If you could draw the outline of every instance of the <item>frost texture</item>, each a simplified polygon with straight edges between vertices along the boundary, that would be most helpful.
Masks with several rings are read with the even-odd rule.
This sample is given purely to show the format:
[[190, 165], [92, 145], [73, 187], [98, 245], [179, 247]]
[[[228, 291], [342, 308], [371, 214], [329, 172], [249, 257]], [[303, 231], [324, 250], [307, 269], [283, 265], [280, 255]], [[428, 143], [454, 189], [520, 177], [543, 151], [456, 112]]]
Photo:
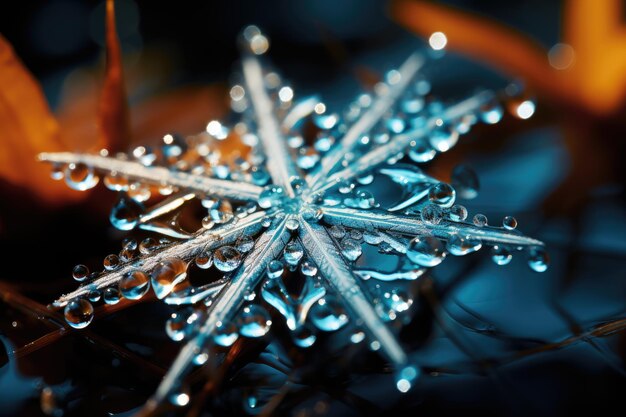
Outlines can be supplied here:
[[[349, 324], [356, 329], [352, 339], [356, 344], [365, 336], [371, 349], [379, 351], [397, 372], [397, 388], [405, 393], [419, 374], [419, 364], [411, 363], [390, 323], [412, 303], [398, 291], [382, 299], [371, 294], [367, 280], [392, 281], [415, 280], [451, 255], [462, 256], [490, 246], [494, 263], [507, 264], [514, 252], [526, 251], [531, 269], [543, 272], [549, 263], [541, 242], [516, 232], [516, 220], [507, 216], [502, 227], [487, 226], [487, 219], [479, 213], [468, 223], [466, 209], [455, 203], [457, 197], [476, 195], [477, 179], [464, 167], [453, 173], [452, 187], [424, 174], [417, 166], [450, 149], [478, 120], [494, 124], [503, 115], [493, 93], [485, 90], [449, 106], [426, 99], [429, 84], [417, 74], [424, 61], [418, 55], [410, 56], [399, 69], [390, 71], [372, 94], [361, 94], [341, 116], [330, 113], [315, 97], [295, 101], [293, 90], [275, 73], [263, 69], [259, 56], [267, 50], [268, 40], [253, 26], [243, 33], [242, 83], [231, 88], [232, 108], [242, 117], [232, 128], [212, 120], [205, 132], [185, 139], [167, 134], [159, 150], [141, 146], [126, 155], [56, 153], [40, 154], [40, 159], [54, 165], [54, 178], [64, 177], [70, 187], [81, 190], [91, 188], [102, 178], [107, 187], [120, 193], [121, 198], [111, 214], [112, 224], [122, 230], [144, 229], [162, 235], [142, 242], [126, 241], [120, 254], [106, 257], [103, 272], [91, 274], [81, 265], [74, 270], [74, 278], [83, 283], [76, 291], [62, 296], [52, 304], [64, 309], [67, 322], [78, 329], [87, 326], [94, 316], [91, 302], [117, 303], [121, 298], [139, 299], [152, 287], [156, 296], [172, 306], [192, 306], [173, 315], [167, 325], [168, 336], [185, 344], [148, 405], [153, 407], [167, 400], [184, 406], [188, 398], [182, 389], [184, 379], [192, 367], [212, 359], [211, 346], [231, 346], [240, 335], [251, 338], [266, 336], [272, 324], [267, 310], [256, 301], [263, 299], [284, 317], [296, 345], [304, 349], [314, 344], [317, 332], [334, 332]], [[366, 244], [377, 247], [379, 252], [398, 256], [401, 261], [392, 273], [355, 266]], [[366, 187], [383, 177], [404, 188], [404, 197], [386, 209]], [[177, 223], [180, 210], [195, 198], [208, 210], [199, 231], [188, 232]], [[187, 268], [193, 262], [200, 270], [214, 267], [225, 274], [223, 278], [195, 288], [188, 283]], [[250, 148], [248, 153], [230, 160], [218, 151], [224, 144], [240, 140]], [[303, 284], [299, 297], [289, 293], [283, 281], [288, 271], [298, 271]]]

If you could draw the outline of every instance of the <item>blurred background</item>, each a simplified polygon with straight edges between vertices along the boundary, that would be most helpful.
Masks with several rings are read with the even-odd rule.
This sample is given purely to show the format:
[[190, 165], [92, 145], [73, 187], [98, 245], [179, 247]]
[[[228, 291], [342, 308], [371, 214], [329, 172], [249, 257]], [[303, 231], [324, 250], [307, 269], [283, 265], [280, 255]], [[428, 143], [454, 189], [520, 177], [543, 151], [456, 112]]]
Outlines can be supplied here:
[[[116, 5], [117, 30], [122, 48], [134, 143], [157, 142], [166, 133], [190, 134], [202, 130], [213, 117], [228, 120], [227, 89], [239, 57], [236, 40], [241, 29], [252, 22], [262, 28], [271, 40], [270, 61], [294, 87], [298, 97], [317, 94], [336, 112], [416, 49], [430, 58], [422, 73], [433, 85], [433, 94], [447, 100], [464, 98], [481, 87], [503, 90], [512, 84], [527, 87], [498, 126], [478, 126], [457, 147], [425, 168], [436, 177], [447, 180], [452, 167], [462, 162], [473, 167], [481, 179], [480, 195], [465, 204], [471, 213], [484, 212], [496, 225], [505, 214], [517, 217], [522, 232], [545, 241], [553, 260], [547, 273], [533, 273], [520, 256], [506, 267], [496, 267], [485, 252], [454, 260], [433, 271], [428, 284], [413, 288], [417, 300], [402, 336], [417, 361], [429, 370], [415, 390], [401, 397], [375, 353], [356, 353], [356, 374], [328, 360], [326, 350], [306, 354], [323, 361], [306, 385], [272, 407], [272, 415], [377, 415], [388, 411], [400, 415], [568, 415], [583, 411], [607, 415], [623, 414], [621, 398], [626, 390], [626, 207], [624, 203], [626, 123], [622, 95], [626, 88], [626, 52], [619, 1], [601, 0], [586, 9], [575, 2], [533, 0], [520, 2], [462, 0], [435, 2], [361, 0], [160, 2], [117, 0]], [[48, 183], [26, 164], [8, 173], [0, 168], [0, 283], [0, 416], [131, 415], [153, 391], [179, 347], [164, 336], [163, 327], [170, 311], [158, 303], [143, 303], [119, 313], [113, 310], [82, 333], [67, 332], [40, 308], [75, 286], [70, 273], [76, 263], [98, 266], [105, 254], [116, 252], [125, 235], [110, 226], [107, 214], [115, 196], [99, 188], [85, 196], [42, 197], [40, 188]], [[104, 65], [104, 1], [70, 0], [16, 2], [0, 16], [0, 31], [38, 82], [64, 133], [68, 150], [82, 150], [94, 141], [96, 108]], [[287, 379], [280, 366], [268, 366], [278, 357], [287, 368], [307, 367], [296, 359], [285, 359], [284, 348], [273, 341], [230, 379], [217, 399], [208, 399], [199, 415], [261, 413]], [[0, 128], [0, 161], [34, 158], [46, 143], [28, 147]], [[516, 107], [523, 98], [535, 101], [537, 110], [528, 120], [521, 120]], [[435, 30], [448, 35], [445, 51], [434, 51], [427, 41]], [[334, 352], [333, 361], [342, 363], [341, 354]], [[27, 184], [14, 178], [37, 178]]]

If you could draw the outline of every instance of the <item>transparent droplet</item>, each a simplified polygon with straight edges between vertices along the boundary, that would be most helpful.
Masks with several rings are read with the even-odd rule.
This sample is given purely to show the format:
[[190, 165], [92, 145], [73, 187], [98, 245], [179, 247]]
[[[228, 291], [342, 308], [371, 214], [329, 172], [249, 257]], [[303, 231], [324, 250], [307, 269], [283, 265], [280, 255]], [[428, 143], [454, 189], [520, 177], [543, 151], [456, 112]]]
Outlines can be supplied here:
[[118, 229], [127, 231], [135, 228], [143, 211], [142, 205], [133, 199], [125, 198], [120, 198], [112, 209], [109, 218], [112, 225]]
[[284, 190], [280, 186], [270, 185], [263, 190], [259, 196], [258, 203], [260, 207], [265, 208], [269, 208], [276, 205], [280, 203], [280, 202], [284, 196]]
[[409, 149], [409, 157], [414, 161], [418, 163], [423, 163], [431, 161], [435, 156], [437, 152], [434, 148], [428, 145], [423, 143], [419, 143]]
[[338, 330], [343, 327], [348, 323], [348, 317], [342, 305], [332, 296], [325, 296], [312, 306], [309, 316], [313, 324], [319, 329], [323, 331], [329, 332]]
[[363, 237], [365, 242], [371, 245], [379, 245], [382, 241], [383, 239], [381, 234], [375, 231], [367, 231], [363, 232]]
[[514, 217], [510, 216], [507, 216], [503, 218], [503, 227], [508, 230], [512, 230], [516, 228], [518, 224], [516, 219]]
[[425, 267], [433, 267], [441, 263], [444, 259], [446, 255], [443, 244], [439, 239], [429, 236], [420, 236], [412, 239], [407, 249], [406, 255], [412, 262]]
[[355, 261], [360, 257], [362, 253], [362, 249], [361, 244], [354, 240], [349, 238], [341, 240], [341, 252], [346, 259], [350, 261]]
[[89, 270], [85, 265], [79, 264], [74, 267], [72, 273], [73, 278], [77, 281], [81, 282], [85, 280], [89, 274]]
[[343, 226], [337, 225], [333, 225], [329, 230], [330, 235], [336, 239], [341, 239], [345, 236], [346, 232], [345, 228]]
[[118, 175], [106, 175], [103, 180], [104, 185], [109, 189], [116, 192], [127, 191], [129, 188], [129, 183], [128, 179], [122, 176]]
[[467, 199], [474, 199], [478, 194], [479, 188], [480, 186], [478, 177], [473, 169], [465, 165], [458, 165], [453, 170], [451, 176], [451, 184], [460, 198]]
[[239, 319], [239, 331], [242, 336], [252, 338], [258, 338], [263, 336], [269, 332], [272, 323], [268, 312], [263, 307], [256, 305], [251, 305], [244, 308]]
[[100, 301], [101, 297], [101, 292], [98, 290], [92, 290], [87, 293], [87, 298], [92, 302], [96, 302]]
[[302, 348], [306, 348], [310, 347], [314, 344], [316, 340], [316, 336], [314, 332], [310, 328], [306, 326], [301, 326], [294, 330], [290, 332], [292, 339], [296, 345]]
[[235, 248], [242, 253], [247, 253], [251, 251], [254, 246], [254, 240], [249, 236], [242, 236], [237, 239], [237, 240], [235, 244]]
[[492, 261], [498, 265], [505, 265], [511, 262], [512, 258], [512, 254], [508, 249], [500, 246], [493, 246], [491, 253]]
[[286, 228], [293, 231], [298, 229], [300, 224], [298, 220], [294, 218], [289, 218], [291, 219], [288, 219], [285, 226], [286, 226]]
[[94, 310], [92, 305], [89, 301], [82, 299], [77, 299], [69, 302], [64, 309], [64, 316], [67, 323], [72, 327], [78, 329], [85, 328], [92, 321], [94, 314]]
[[103, 299], [106, 304], [110, 305], [114, 305], [118, 303], [121, 299], [121, 294], [118, 288], [116, 287], [109, 287], [104, 290], [103, 295]]
[[486, 216], [483, 214], [479, 214], [481, 213], [477, 214], [473, 217], [473, 224], [479, 227], [483, 227], [487, 225], [488, 224], [488, 220]]
[[546, 251], [542, 248], [539, 247], [529, 248], [528, 255], [528, 264], [530, 268], [537, 272], [543, 272], [547, 270], [549, 265], [550, 261], [549, 257]]
[[176, 312], [171, 314], [170, 318], [166, 321], [166, 325], [165, 327], [166, 333], [170, 339], [176, 342], [183, 340], [186, 336], [187, 328], [187, 315], [182, 312]]
[[214, 263], [217, 269], [223, 272], [228, 272], [232, 271], [238, 267], [241, 263], [242, 259], [242, 255], [240, 251], [231, 246], [225, 246], [216, 250], [214, 256]]
[[267, 274], [270, 279], [278, 278], [282, 275], [284, 271], [284, 267], [283, 263], [277, 260], [273, 260], [268, 264], [267, 269]]
[[135, 300], [139, 299], [145, 295], [148, 291], [150, 286], [150, 279], [146, 273], [140, 270], [135, 270], [126, 274], [119, 282], [119, 289], [122, 295], [123, 296], [128, 299]]
[[311, 277], [316, 275], [318, 270], [317, 266], [311, 261], [310, 260], [306, 260], [300, 265], [300, 270], [303, 275]]
[[313, 168], [317, 163], [319, 161], [320, 157], [319, 153], [313, 148], [307, 147], [301, 147], [298, 153], [297, 162], [298, 167], [304, 170], [308, 170]]
[[304, 252], [301, 246], [296, 242], [290, 242], [286, 247], [284, 253], [284, 257], [286, 262], [290, 265], [297, 265], [302, 257]]
[[120, 260], [118, 255], [114, 254], [110, 254], [104, 258], [103, 265], [105, 269], [105, 270], [110, 271], [117, 269], [120, 265]]
[[145, 255], [150, 253], [159, 246], [157, 241], [153, 238], [150, 237], [146, 238], [140, 243], [139, 248], [140, 253]]
[[439, 224], [443, 218], [443, 213], [440, 207], [434, 204], [428, 204], [421, 212], [422, 219], [425, 223], [432, 224]]
[[455, 190], [451, 186], [446, 183], [441, 182], [430, 187], [429, 192], [429, 200], [433, 203], [445, 208], [451, 207], [454, 203], [456, 196]]
[[151, 275], [151, 281], [153, 290], [158, 299], [162, 299], [171, 293], [175, 286], [184, 280], [187, 275], [187, 264], [179, 258], [172, 258], [160, 262], [153, 271]]
[[230, 322], [219, 322], [216, 326], [213, 335], [213, 339], [216, 344], [220, 346], [227, 347], [232, 345], [238, 338], [238, 331], [237, 327], [234, 323]]
[[430, 145], [436, 150], [440, 152], [445, 152], [455, 146], [458, 141], [459, 137], [459, 133], [452, 126], [444, 125], [435, 127], [431, 132], [429, 138]]
[[233, 217], [233, 210], [231, 204], [226, 200], [217, 200], [209, 209], [209, 216], [213, 222], [217, 224], [221, 224], [229, 222]]
[[99, 179], [94, 173], [93, 168], [81, 163], [75, 164], [70, 162], [65, 170], [65, 181], [69, 187], [76, 190], [83, 191], [93, 188], [98, 183]]
[[449, 215], [450, 219], [454, 221], [463, 221], [467, 219], [468, 213], [467, 209], [464, 206], [460, 205], [455, 205], [450, 208]]
[[481, 240], [469, 238], [465, 238], [455, 235], [448, 240], [447, 245], [447, 249], [450, 254], [457, 256], [461, 256], [469, 254], [477, 251], [481, 249], [482, 245]]
[[203, 252], [195, 257], [195, 265], [202, 269], [206, 269], [210, 268], [213, 264], [213, 254], [210, 252]]

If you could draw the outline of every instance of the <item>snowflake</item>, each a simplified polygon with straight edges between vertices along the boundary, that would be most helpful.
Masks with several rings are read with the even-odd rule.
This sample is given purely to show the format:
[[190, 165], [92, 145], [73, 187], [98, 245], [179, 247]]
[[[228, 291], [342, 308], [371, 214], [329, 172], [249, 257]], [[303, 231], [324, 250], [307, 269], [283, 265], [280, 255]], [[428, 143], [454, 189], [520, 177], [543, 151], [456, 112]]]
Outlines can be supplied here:
[[[496, 264], [508, 264], [514, 251], [526, 250], [531, 268], [540, 272], [549, 265], [543, 243], [516, 232], [516, 219], [505, 216], [502, 227], [488, 226], [486, 217], [478, 213], [470, 224], [465, 207], [455, 204], [456, 196], [471, 197], [477, 190], [477, 178], [468, 168], [456, 168], [451, 185], [428, 176], [414, 164], [400, 162], [405, 155], [417, 164], [430, 161], [436, 154], [450, 149], [479, 119], [489, 124], [498, 122], [503, 114], [494, 92], [483, 91], [449, 106], [429, 99], [429, 84], [417, 74], [424, 61], [419, 55], [411, 55], [398, 70], [389, 71], [371, 94], [361, 94], [341, 116], [329, 112], [316, 97], [295, 101], [293, 91], [276, 73], [264, 70], [259, 59], [269, 47], [268, 39], [253, 25], [243, 32], [242, 83], [231, 88], [231, 106], [241, 119], [231, 128], [212, 120], [203, 133], [185, 138], [167, 134], [158, 150], [140, 146], [127, 155], [56, 153], [40, 154], [40, 159], [54, 164], [53, 178], [64, 178], [69, 186], [82, 191], [95, 186], [99, 179], [121, 196], [111, 213], [112, 224], [122, 230], [143, 229], [163, 236], [158, 240], [150, 237], [139, 243], [126, 239], [119, 255], [106, 256], [103, 272], [89, 273], [87, 267], [78, 264], [72, 275], [83, 285], [52, 303], [55, 308], [63, 308], [68, 324], [77, 329], [87, 326], [95, 316], [92, 302], [116, 303], [122, 298], [138, 300], [152, 288], [156, 297], [173, 306], [192, 306], [174, 313], [165, 328], [172, 339], [187, 341], [151, 400], [156, 404], [168, 399], [182, 405], [190, 399], [179, 391], [182, 381], [193, 366], [207, 361], [210, 346], [231, 346], [240, 335], [251, 338], [266, 336], [272, 323], [267, 309], [254, 299], [257, 293], [283, 317], [295, 344], [305, 349], [314, 343], [317, 331], [334, 332], [350, 322], [359, 329], [352, 337], [355, 342], [364, 338], [390, 362], [397, 374], [397, 388], [405, 393], [419, 374], [419, 365], [411, 362], [389, 323], [410, 307], [410, 300], [400, 291], [393, 291], [374, 297], [367, 281], [417, 280], [424, 272], [442, 262], [449, 255], [466, 255], [489, 245]], [[366, 244], [385, 254], [396, 255], [402, 262], [390, 272], [356, 266]], [[405, 189], [403, 200], [384, 208], [366, 187], [382, 178]], [[200, 200], [208, 212], [197, 232], [187, 232], [178, 223], [178, 212], [192, 200]], [[193, 287], [186, 278], [192, 262], [199, 270], [214, 267], [225, 274], [222, 279]], [[250, 149], [229, 160], [219, 153], [224, 144], [240, 140]], [[302, 282], [300, 295], [293, 295], [284, 285], [287, 275]], [[156, 197], [160, 200], [149, 208], [144, 205]]]

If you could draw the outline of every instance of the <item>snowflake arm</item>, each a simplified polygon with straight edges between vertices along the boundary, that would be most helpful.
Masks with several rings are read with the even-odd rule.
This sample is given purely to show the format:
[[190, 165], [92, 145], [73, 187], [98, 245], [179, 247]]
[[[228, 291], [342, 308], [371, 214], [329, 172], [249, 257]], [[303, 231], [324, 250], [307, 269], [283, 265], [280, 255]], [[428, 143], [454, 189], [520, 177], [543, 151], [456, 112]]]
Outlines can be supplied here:
[[319, 182], [323, 180], [327, 175], [333, 171], [342, 160], [346, 153], [351, 152], [356, 146], [363, 135], [373, 128], [397, 101], [406, 89], [424, 63], [424, 59], [420, 55], [414, 54], [408, 58], [398, 70], [399, 80], [390, 86], [386, 92], [377, 98], [370, 108], [348, 130], [342, 138], [340, 142], [333, 147], [322, 159], [318, 165], [316, 172], [307, 177], [307, 182], [311, 188], [315, 189]]
[[379, 230], [400, 233], [412, 236], [432, 236], [442, 239], [447, 240], [456, 235], [473, 239], [477, 239], [486, 244], [493, 245], [532, 246], [544, 246], [543, 242], [523, 235], [515, 231], [486, 226], [478, 227], [468, 223], [443, 220], [437, 224], [430, 224], [416, 218], [404, 215], [392, 214], [376, 210], [363, 210], [348, 208], [324, 207], [324, 221], [330, 224], [335, 224], [363, 230]]
[[164, 167], [147, 167], [141, 163], [109, 157], [105, 157], [97, 155], [69, 153], [62, 153], [43, 153], [38, 156], [41, 161], [62, 164], [83, 164], [100, 173], [124, 177], [130, 180], [160, 186], [170, 186], [206, 195], [242, 201], [256, 201], [263, 188], [249, 183], [218, 179], [177, 171], [173, 171]]
[[354, 278], [350, 269], [337, 249], [330, 236], [323, 226], [302, 221], [300, 237], [303, 246], [310, 257], [317, 265], [324, 279], [333, 287], [349, 309], [353, 312], [354, 316], [362, 320], [364, 327], [369, 334], [373, 341], [377, 341], [384, 353], [397, 369], [403, 367], [408, 361], [407, 356], [397, 339], [381, 319], [373, 307], [360, 282]]
[[183, 347], [153, 396], [153, 401], [160, 404], [175, 390], [185, 374], [192, 365], [194, 357], [202, 351], [217, 328], [233, 319], [236, 313], [245, 301], [244, 294], [257, 286], [265, 275], [266, 268], [270, 261], [281, 255], [283, 250], [290, 238], [291, 233], [286, 227], [289, 215], [269, 229], [258, 238], [252, 251], [246, 258], [237, 272], [224, 286], [211, 306], [204, 321], [194, 337]]
[[192, 239], [171, 244], [164, 248], [130, 261], [113, 271], [104, 273], [93, 281], [68, 294], [62, 296], [53, 303], [54, 307], [63, 307], [70, 301], [77, 298], [86, 296], [92, 291], [116, 285], [127, 274], [139, 268], [149, 274], [162, 261], [175, 258], [190, 261], [200, 253], [233, 242], [243, 234], [251, 235], [257, 233], [262, 228], [261, 224], [266, 215], [264, 211], [259, 211], [235, 223], [231, 223], [215, 229], [200, 232]]

